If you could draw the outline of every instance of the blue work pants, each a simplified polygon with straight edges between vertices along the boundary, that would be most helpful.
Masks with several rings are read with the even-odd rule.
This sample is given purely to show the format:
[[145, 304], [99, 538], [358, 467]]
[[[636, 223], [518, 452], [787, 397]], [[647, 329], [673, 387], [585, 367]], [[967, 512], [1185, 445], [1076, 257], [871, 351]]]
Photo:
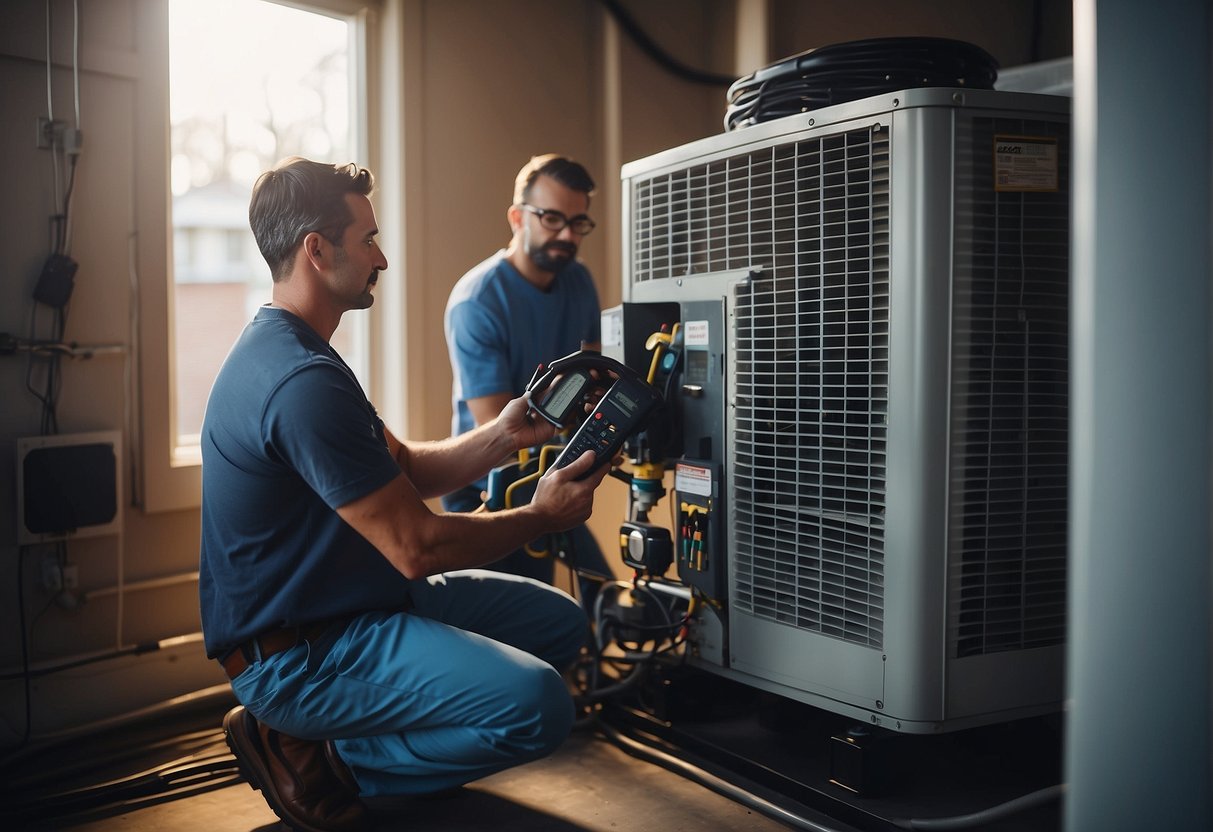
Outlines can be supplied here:
[[330, 739], [355, 776], [364, 796], [422, 794], [456, 786], [549, 754], [568, 736], [574, 717], [570, 694], [559, 672], [574, 661], [586, 637], [587, 621], [578, 604], [562, 591], [535, 580], [480, 570], [463, 570], [411, 583], [411, 608], [406, 612], [373, 611], [329, 627], [320, 637], [253, 663], [231, 683], [237, 697], [253, 716], [275, 730], [306, 739]]

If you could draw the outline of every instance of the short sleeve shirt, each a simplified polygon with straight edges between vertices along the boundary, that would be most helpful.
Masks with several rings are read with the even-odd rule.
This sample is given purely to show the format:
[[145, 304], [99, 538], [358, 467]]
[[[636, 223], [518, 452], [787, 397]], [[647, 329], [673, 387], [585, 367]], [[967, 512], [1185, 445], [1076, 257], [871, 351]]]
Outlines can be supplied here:
[[453, 376], [452, 407], [452, 434], [468, 432], [476, 424], [466, 404], [467, 400], [502, 393], [520, 396], [539, 365], [579, 350], [582, 344], [600, 342], [600, 311], [597, 293], [587, 268], [575, 260], [560, 271], [546, 292], [531, 284], [507, 261], [504, 249], [479, 264], [461, 278], [451, 292], [446, 309], [444, 325]]
[[387, 448], [383, 425], [348, 366], [305, 322], [285, 310], [263, 306], [228, 355], [211, 390], [202, 432], [202, 528], [199, 595], [207, 656], [220, 657], [237, 645], [265, 631], [375, 609], [399, 608], [407, 602], [407, 580], [371, 545], [338, 516], [336, 509], [384, 486], [402, 472]]

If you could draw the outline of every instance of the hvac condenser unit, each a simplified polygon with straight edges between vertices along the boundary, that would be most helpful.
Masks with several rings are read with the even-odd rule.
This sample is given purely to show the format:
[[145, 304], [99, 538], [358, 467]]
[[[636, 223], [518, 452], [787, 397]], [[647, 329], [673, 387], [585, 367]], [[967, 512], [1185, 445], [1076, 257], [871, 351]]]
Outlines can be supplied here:
[[1069, 100], [1006, 92], [925, 88], [884, 94], [714, 136], [624, 166], [624, 300], [626, 305], [678, 304], [685, 344], [681, 410], [686, 434], [677, 462], [716, 523], [712, 570], [696, 585], [717, 603], [699, 606], [693, 662], [712, 672], [897, 731], [925, 734], [1056, 710], [1062, 702], [1066, 583], [1068, 329]]

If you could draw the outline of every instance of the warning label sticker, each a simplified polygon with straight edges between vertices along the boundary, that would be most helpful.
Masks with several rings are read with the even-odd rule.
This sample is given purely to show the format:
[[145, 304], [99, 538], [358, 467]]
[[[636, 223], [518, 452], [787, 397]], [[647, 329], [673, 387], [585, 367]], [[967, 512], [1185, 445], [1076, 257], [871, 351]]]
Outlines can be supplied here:
[[681, 493], [685, 493], [711, 497], [712, 491], [711, 472], [707, 468], [678, 463], [675, 469], [675, 490]]
[[684, 340], [686, 346], [709, 346], [710, 342], [710, 337], [709, 322], [706, 320], [686, 321], [683, 326]]
[[1058, 147], [1056, 138], [1006, 135], [995, 135], [993, 148], [994, 162], [994, 185], [996, 191], [1058, 191]]
[[622, 308], [617, 307], [602, 312], [600, 316], [602, 346], [607, 347], [615, 347], [622, 346], [623, 315]]

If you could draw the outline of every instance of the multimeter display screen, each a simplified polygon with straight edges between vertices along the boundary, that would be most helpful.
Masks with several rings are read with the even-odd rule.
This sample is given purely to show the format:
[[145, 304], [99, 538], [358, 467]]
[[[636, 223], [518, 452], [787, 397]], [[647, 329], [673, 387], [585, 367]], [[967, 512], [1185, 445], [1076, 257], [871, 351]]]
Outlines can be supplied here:
[[615, 404], [616, 404], [629, 415], [635, 412], [637, 405], [635, 401], [619, 391], [615, 391], [611, 397]]
[[565, 410], [583, 390], [587, 381], [587, 376], [578, 374], [571, 377], [561, 383], [553, 393], [551, 399], [544, 403], [545, 409], [554, 414], [562, 414]]

